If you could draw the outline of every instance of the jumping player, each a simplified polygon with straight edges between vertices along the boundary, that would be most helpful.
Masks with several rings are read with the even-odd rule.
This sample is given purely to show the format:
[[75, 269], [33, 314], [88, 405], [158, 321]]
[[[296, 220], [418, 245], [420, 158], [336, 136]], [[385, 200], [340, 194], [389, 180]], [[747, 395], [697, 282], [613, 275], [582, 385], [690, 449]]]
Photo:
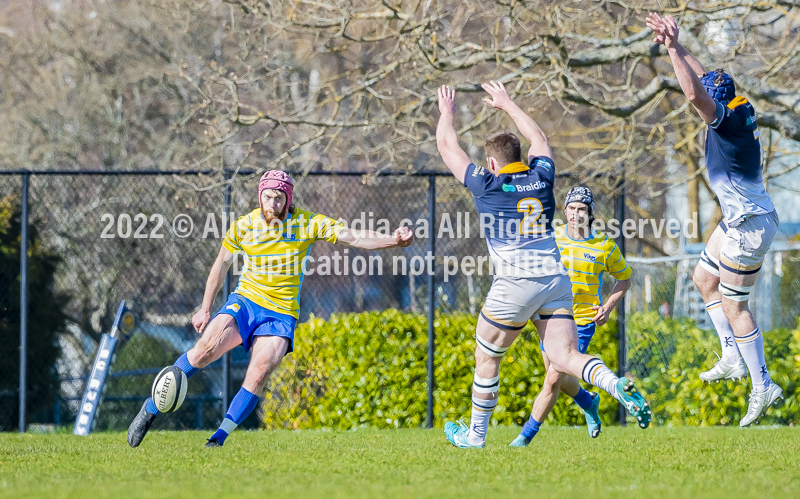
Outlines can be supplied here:
[[[236, 221], [227, 232], [218, 256], [211, 269], [200, 310], [192, 317], [192, 324], [202, 338], [173, 364], [183, 370], [188, 378], [239, 344], [252, 354], [242, 387], [234, 398], [220, 427], [207, 441], [206, 447], [221, 447], [229, 435], [254, 409], [269, 377], [285, 355], [293, 351], [295, 326], [298, 318], [300, 292], [305, 268], [304, 259], [315, 241], [322, 240], [364, 249], [381, 249], [410, 246], [414, 234], [406, 227], [398, 228], [393, 235], [385, 235], [371, 231], [352, 231], [331, 218], [295, 207], [292, 202], [294, 184], [285, 172], [273, 170], [262, 175], [258, 188], [259, 207]], [[211, 309], [214, 299], [233, 260], [235, 252], [243, 254], [246, 261], [238, 285], [221, 310], [212, 318]], [[137, 448], [159, 413], [149, 397], [128, 429], [128, 444]]]
[[[569, 191], [564, 202], [567, 224], [556, 228], [555, 237], [562, 261], [568, 271], [572, 285], [573, 313], [577, 327], [578, 342], [577, 346], [578, 352], [585, 353], [597, 327], [607, 323], [609, 315], [630, 286], [631, 271], [617, 245], [606, 236], [592, 231], [595, 203], [591, 190], [586, 187], [574, 187]], [[595, 438], [602, 432], [598, 409], [600, 400], [598, 394], [584, 390], [576, 378], [558, 373], [550, 365], [547, 353], [542, 349], [543, 359], [547, 373], [543, 387], [533, 405], [530, 422], [511, 445], [516, 446], [526, 446], [537, 433], [541, 424], [555, 405], [560, 391], [573, 398], [584, 411], [590, 437]], [[603, 303], [600, 293], [603, 272], [608, 272], [617, 280], [607, 301]]]
[[447, 422], [444, 429], [448, 441], [459, 448], [484, 447], [488, 424], [498, 399], [500, 361], [528, 321], [532, 317], [554, 370], [575, 376], [629, 402], [642, 427], [649, 426], [650, 410], [646, 401], [626, 378], [618, 378], [600, 359], [580, 353], [577, 348], [577, 332], [572, 310], [572, 292], [569, 278], [560, 258], [553, 234], [552, 222], [555, 208], [553, 193], [554, 165], [546, 136], [536, 123], [512, 101], [501, 83], [491, 82], [482, 86], [490, 96], [484, 102], [509, 114], [524, 137], [531, 143], [527, 164], [522, 163], [520, 141], [513, 133], [501, 132], [488, 136], [485, 146], [488, 171], [475, 165], [460, 147], [454, 126], [455, 92], [445, 84], [438, 91], [440, 116], [436, 132], [437, 146], [445, 165], [472, 193], [485, 230], [488, 249], [495, 271], [493, 282], [478, 320], [476, 331], [475, 369], [470, 424]]
[[747, 412], [739, 423], [743, 428], [756, 421], [766, 408], [782, 396], [782, 389], [771, 380], [766, 365], [762, 335], [748, 307], [748, 301], [758, 273], [779, 225], [779, 219], [762, 180], [762, 147], [754, 109], [745, 97], [737, 96], [733, 79], [721, 69], [706, 73], [703, 67], [679, 42], [679, 28], [673, 17], [651, 13], [646, 20], [646, 25], [656, 33], [655, 42], [666, 46], [681, 89], [708, 126], [705, 144], [705, 159], [710, 185], [718, 199], [724, 218], [712, 234], [695, 269], [693, 280], [704, 299], [708, 311], [720, 339], [722, 356], [712, 369], [699, 375], [706, 382], [741, 378], [750, 372], [752, 388]]

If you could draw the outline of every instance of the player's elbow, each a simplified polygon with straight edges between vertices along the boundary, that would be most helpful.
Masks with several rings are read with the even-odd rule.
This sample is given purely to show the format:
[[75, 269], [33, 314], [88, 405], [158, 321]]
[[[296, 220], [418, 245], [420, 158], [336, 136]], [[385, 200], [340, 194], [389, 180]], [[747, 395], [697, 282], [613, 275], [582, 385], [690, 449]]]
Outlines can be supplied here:
[[536, 133], [538, 141], [544, 145], [549, 145], [549, 141], [545, 133], [541, 130], [540, 130]]
[[549, 149], [549, 142], [547, 137], [543, 131], [539, 131], [531, 134], [532, 135], [525, 137], [531, 145], [530, 150], [535, 151], [541, 151], [545, 149]]

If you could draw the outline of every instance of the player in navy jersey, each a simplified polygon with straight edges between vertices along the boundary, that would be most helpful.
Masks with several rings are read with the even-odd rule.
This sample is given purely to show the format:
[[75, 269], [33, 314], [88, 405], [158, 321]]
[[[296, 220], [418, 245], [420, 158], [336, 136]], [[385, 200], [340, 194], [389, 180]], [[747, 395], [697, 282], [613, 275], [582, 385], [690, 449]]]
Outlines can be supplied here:
[[782, 389], [771, 380], [765, 360], [762, 335], [748, 307], [748, 300], [757, 275], [779, 225], [779, 220], [762, 181], [762, 147], [754, 109], [745, 97], [737, 96], [733, 79], [721, 69], [706, 73], [700, 63], [678, 42], [679, 28], [673, 17], [650, 13], [645, 24], [657, 34], [654, 41], [667, 47], [680, 87], [708, 126], [705, 144], [705, 160], [710, 185], [718, 199], [724, 217], [709, 239], [694, 273], [693, 280], [701, 293], [720, 340], [722, 356], [712, 369], [699, 375], [706, 382], [741, 378], [749, 372], [752, 382], [752, 390], [747, 412], [740, 422], [743, 427], [754, 423], [765, 409], [782, 396]]
[[[455, 92], [446, 85], [437, 90], [440, 116], [436, 132], [437, 146], [446, 166], [473, 194], [495, 273], [492, 284], [479, 317], [476, 332], [475, 366], [470, 424], [447, 422], [444, 430], [449, 442], [459, 448], [484, 447], [489, 420], [498, 400], [500, 361], [528, 321], [532, 318], [553, 366], [557, 372], [572, 375], [601, 388], [622, 401], [644, 429], [650, 423], [650, 407], [629, 379], [617, 377], [600, 359], [580, 353], [577, 348], [577, 331], [572, 311], [572, 287], [555, 242], [552, 223], [555, 210], [553, 187], [555, 175], [553, 159], [546, 136], [534, 120], [512, 101], [501, 83], [491, 82], [482, 86], [490, 96], [484, 102], [507, 113], [530, 144], [526, 163], [522, 162], [520, 140], [512, 133], [500, 132], [487, 137], [485, 148], [487, 169], [474, 164], [460, 147], [454, 126]], [[529, 420], [513, 446], [526, 446], [537, 429], [535, 421]]]

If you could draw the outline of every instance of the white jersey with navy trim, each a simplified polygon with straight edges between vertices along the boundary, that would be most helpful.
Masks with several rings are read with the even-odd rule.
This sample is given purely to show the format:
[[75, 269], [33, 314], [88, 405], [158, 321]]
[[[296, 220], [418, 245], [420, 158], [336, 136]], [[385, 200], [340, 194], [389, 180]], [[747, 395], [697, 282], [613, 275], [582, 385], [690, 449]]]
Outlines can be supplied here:
[[723, 216], [729, 226], [737, 226], [748, 216], [772, 213], [775, 209], [765, 189], [762, 176], [762, 146], [754, 109], [744, 97], [736, 97], [726, 107], [717, 101], [717, 111], [715, 120], [709, 125], [705, 147], [705, 157], [710, 187], [718, 198]]
[[483, 168], [471, 163], [467, 168], [464, 184], [472, 193], [479, 216], [479, 220], [496, 275], [522, 277], [542, 277], [556, 275], [567, 275], [567, 271], [561, 262], [553, 231], [553, 218], [555, 211], [555, 201], [553, 192], [554, 164], [550, 157], [532, 157], [528, 166], [522, 163], [512, 163], [502, 168], [497, 176]]

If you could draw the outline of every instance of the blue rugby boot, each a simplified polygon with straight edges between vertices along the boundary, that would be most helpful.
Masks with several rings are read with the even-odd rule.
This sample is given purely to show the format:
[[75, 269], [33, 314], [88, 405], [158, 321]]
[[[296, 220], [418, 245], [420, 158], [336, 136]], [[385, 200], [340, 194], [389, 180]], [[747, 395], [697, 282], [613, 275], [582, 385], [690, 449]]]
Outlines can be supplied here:
[[602, 424], [599, 415], [599, 408], [600, 398], [598, 394], [594, 392], [589, 392], [592, 396], [592, 403], [589, 410], [584, 411], [588, 431], [591, 438], [596, 438], [600, 435]]
[[617, 383], [617, 389], [620, 400], [625, 406], [628, 411], [637, 421], [638, 425], [643, 429], [649, 427], [651, 420], [651, 410], [648, 403], [635, 387], [632, 381], [625, 377], [621, 377]]
[[462, 421], [458, 421], [457, 423], [451, 422], [445, 422], [444, 431], [447, 439], [450, 443], [459, 448], [481, 448], [485, 447], [485, 442], [478, 445], [475, 445], [469, 442], [467, 437], [469, 432], [469, 427]]
[[528, 438], [521, 434], [520, 433], [509, 445], [509, 447], [527, 447], [534, 438]]

